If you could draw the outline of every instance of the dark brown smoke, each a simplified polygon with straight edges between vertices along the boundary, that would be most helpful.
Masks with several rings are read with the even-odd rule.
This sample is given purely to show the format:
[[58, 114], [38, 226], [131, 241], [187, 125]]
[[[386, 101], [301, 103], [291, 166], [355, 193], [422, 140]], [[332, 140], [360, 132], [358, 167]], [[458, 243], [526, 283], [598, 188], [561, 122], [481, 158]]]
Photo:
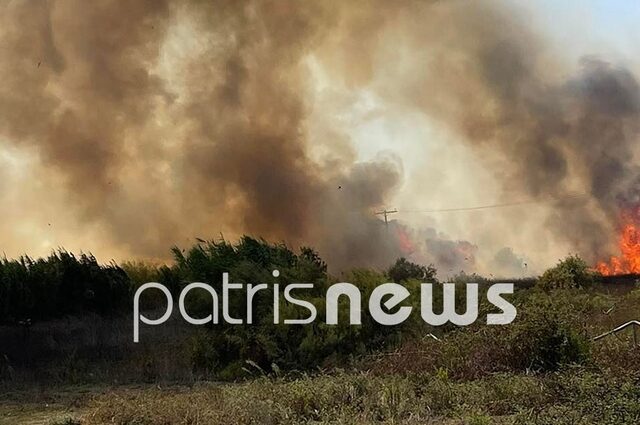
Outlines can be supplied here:
[[112, 244], [134, 255], [163, 257], [171, 245], [198, 237], [236, 236], [245, 233], [295, 245], [306, 244], [317, 246], [339, 267], [355, 263], [370, 265], [387, 263], [395, 254], [381, 223], [370, 214], [373, 207], [383, 204], [400, 179], [400, 169], [392, 159], [355, 164], [350, 156], [322, 164], [310, 159], [305, 123], [312, 94], [304, 64], [305, 56], [329, 33], [332, 25], [340, 19], [338, 5], [295, 1], [240, 2], [144, 1], [139, 2], [62, 0], [37, 2], [11, 2], [2, 5], [0, 131], [6, 142], [36, 151], [44, 178], [59, 178], [68, 201], [69, 212], [75, 211], [80, 220], [79, 227], [98, 226], [108, 237], [95, 244]]
[[[530, 199], [549, 204], [550, 212], [545, 219], [547, 228], [556, 240], [568, 241], [573, 250], [593, 261], [610, 251], [617, 235], [621, 208], [638, 201], [636, 183], [640, 174], [634, 158], [637, 152], [640, 94], [637, 79], [630, 71], [597, 58], [584, 58], [575, 71], [561, 58], [555, 57], [539, 34], [535, 34], [518, 12], [506, 6], [498, 8], [489, 3], [462, 4], [458, 2], [444, 3], [428, 6], [430, 13], [426, 21], [414, 22], [408, 17], [404, 33], [410, 34], [405, 40], [415, 54], [413, 62], [425, 65], [420, 71], [411, 67], [404, 89], [389, 95], [412, 108], [418, 107], [453, 129], [462, 141], [473, 148], [478, 158], [491, 168], [502, 187], [505, 199]], [[507, 230], [518, 232], [518, 223], [513, 223]]]

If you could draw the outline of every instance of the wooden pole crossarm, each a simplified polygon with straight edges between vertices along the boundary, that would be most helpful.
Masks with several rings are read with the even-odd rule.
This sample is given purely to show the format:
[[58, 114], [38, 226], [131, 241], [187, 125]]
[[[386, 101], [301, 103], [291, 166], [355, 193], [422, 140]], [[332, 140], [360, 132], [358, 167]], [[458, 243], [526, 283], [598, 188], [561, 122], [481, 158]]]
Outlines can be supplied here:
[[397, 213], [399, 211], [396, 209], [390, 210], [386, 210], [375, 212], [376, 215], [383, 215], [385, 224], [386, 226], [388, 223], [388, 215], [393, 213]]

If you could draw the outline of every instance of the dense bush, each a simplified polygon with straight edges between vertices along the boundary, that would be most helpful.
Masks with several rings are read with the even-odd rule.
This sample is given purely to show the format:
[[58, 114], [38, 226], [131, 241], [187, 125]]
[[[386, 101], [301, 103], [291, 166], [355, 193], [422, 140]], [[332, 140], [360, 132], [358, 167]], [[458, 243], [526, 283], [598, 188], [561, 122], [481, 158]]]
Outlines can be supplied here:
[[44, 259], [35, 260], [25, 256], [15, 260], [3, 259], [0, 263], [0, 322], [22, 321], [28, 319], [41, 320], [89, 312], [108, 314], [121, 311], [130, 304], [130, 295], [131, 285], [130, 280], [124, 270], [114, 264], [100, 265], [93, 256], [83, 254], [78, 257], [61, 249]]
[[418, 280], [422, 282], [435, 282], [437, 270], [432, 265], [426, 266], [413, 263], [402, 257], [397, 260], [387, 271], [387, 274], [392, 282], [399, 283], [405, 282], [411, 279]]
[[583, 288], [592, 285], [595, 281], [597, 274], [591, 270], [584, 260], [577, 256], [570, 256], [559, 262], [556, 266], [545, 271], [538, 281], [538, 286], [545, 290], [556, 289]]
[[[201, 241], [187, 250], [173, 248], [174, 262], [172, 266], [136, 262], [100, 265], [92, 255], [75, 256], [65, 251], [56, 252], [46, 258], [35, 260], [28, 257], [0, 262], [0, 322], [15, 323], [28, 319], [34, 322], [71, 316], [93, 320], [86, 314], [95, 313], [102, 315], [131, 314], [132, 295], [136, 288], [145, 282], [156, 281], [168, 286], [176, 301], [182, 289], [190, 282], [207, 282], [221, 296], [223, 273], [228, 273], [232, 282], [255, 285], [266, 283], [269, 289], [258, 292], [253, 298], [253, 324], [230, 325], [220, 318], [219, 323], [196, 329], [193, 336], [185, 335], [185, 357], [189, 358], [197, 375], [233, 378], [242, 374], [248, 360], [267, 371], [277, 368], [286, 370], [341, 365], [348, 359], [393, 345], [419, 332], [425, 326], [417, 314], [400, 326], [389, 327], [378, 324], [368, 313], [368, 298], [375, 287], [389, 281], [389, 276], [372, 270], [358, 269], [345, 273], [341, 279], [359, 287], [362, 295], [362, 325], [352, 326], [347, 322], [349, 301], [342, 296], [339, 303], [339, 325], [333, 326], [324, 324], [326, 290], [337, 281], [328, 275], [326, 264], [313, 249], [304, 247], [296, 253], [283, 244], [272, 244], [260, 239], [243, 237], [236, 244], [225, 241]], [[413, 297], [407, 302], [419, 306], [419, 282], [435, 278], [435, 268], [416, 265], [401, 258], [389, 271], [392, 278], [409, 287]], [[296, 297], [311, 302], [317, 310], [318, 318], [309, 325], [283, 324], [284, 319], [307, 318], [310, 311], [285, 300], [282, 288], [292, 283], [312, 283], [314, 288], [294, 293]], [[212, 298], [205, 290], [193, 290], [186, 298], [187, 311], [194, 317], [211, 314]], [[229, 291], [229, 310], [233, 316], [246, 318], [246, 291]], [[158, 291], [148, 291], [141, 297], [140, 304], [143, 311], [164, 308], [164, 296]], [[280, 284], [279, 298], [280, 324], [273, 324], [274, 283]], [[280, 276], [274, 277], [272, 272], [277, 269]]]
[[[480, 322], [467, 327], [437, 328], [437, 339], [430, 336], [409, 340], [399, 349], [391, 353], [383, 353], [360, 362], [360, 368], [384, 375], [390, 374], [413, 375], [419, 373], [445, 373], [451, 378], [465, 380], [475, 379], [496, 373], [521, 373], [554, 371], [568, 365], [590, 363], [592, 345], [587, 335], [584, 319], [594, 314], [601, 314], [602, 304], [597, 297], [580, 290], [556, 290], [549, 293], [537, 290], [524, 290], [514, 294], [511, 300], [517, 307], [518, 314], [514, 322], [506, 326], [488, 326]], [[486, 314], [485, 306], [481, 305]]]
[[[216, 376], [228, 378], [241, 373], [246, 361], [250, 360], [263, 369], [268, 371], [275, 367], [286, 369], [304, 369], [341, 364], [346, 359], [399, 342], [413, 322], [390, 328], [376, 323], [367, 312], [367, 298], [376, 286], [387, 281], [385, 275], [369, 270], [353, 270], [344, 276], [343, 280], [358, 286], [362, 293], [362, 326], [350, 326], [347, 321], [349, 303], [341, 298], [339, 308], [339, 325], [333, 326], [324, 324], [326, 290], [335, 282], [327, 273], [327, 266], [311, 248], [303, 248], [296, 254], [283, 244], [272, 244], [245, 236], [236, 245], [225, 241], [201, 242], [185, 253], [178, 249], [174, 249], [176, 264], [175, 272], [185, 282], [199, 281], [209, 283], [219, 295], [222, 290], [222, 274], [228, 271], [231, 281], [255, 284], [267, 282], [269, 289], [255, 296], [253, 302], [253, 324], [230, 325], [224, 322], [208, 327], [205, 334], [200, 334], [192, 341], [190, 354], [197, 372], [215, 371]], [[316, 306], [318, 319], [309, 325], [273, 324], [273, 297], [272, 286], [275, 282], [282, 287], [292, 283], [312, 283], [314, 287], [298, 295]], [[186, 299], [188, 309], [193, 316], [211, 314], [211, 298], [209, 294], [193, 291]], [[308, 311], [285, 300], [281, 292], [279, 303], [281, 320], [308, 317]], [[229, 299], [229, 311], [245, 313], [246, 308], [246, 294], [242, 291], [231, 291]], [[410, 278], [415, 271], [425, 277], [427, 273], [434, 273], [431, 268], [422, 269], [409, 263], [400, 262], [403, 266], [408, 264], [411, 271], [402, 278]], [[277, 268], [280, 277], [274, 278], [271, 272]], [[405, 285], [419, 285], [418, 281], [409, 280]], [[416, 286], [411, 293], [419, 294]]]
[[522, 313], [520, 319], [513, 324], [507, 341], [511, 366], [516, 370], [554, 371], [564, 365], [584, 363], [589, 357], [589, 341], [568, 323], [562, 321], [556, 311], [540, 306], [535, 306]]

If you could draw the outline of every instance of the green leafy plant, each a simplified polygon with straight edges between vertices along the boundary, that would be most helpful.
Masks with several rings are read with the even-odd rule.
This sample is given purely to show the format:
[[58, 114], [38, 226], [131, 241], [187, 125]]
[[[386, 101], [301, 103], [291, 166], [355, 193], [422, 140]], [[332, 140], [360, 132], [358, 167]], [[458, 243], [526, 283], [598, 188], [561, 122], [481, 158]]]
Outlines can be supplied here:
[[560, 289], [581, 288], [590, 286], [596, 281], [597, 273], [591, 270], [585, 261], [577, 255], [572, 255], [562, 260], [555, 266], [545, 271], [538, 281], [537, 285], [544, 290]]

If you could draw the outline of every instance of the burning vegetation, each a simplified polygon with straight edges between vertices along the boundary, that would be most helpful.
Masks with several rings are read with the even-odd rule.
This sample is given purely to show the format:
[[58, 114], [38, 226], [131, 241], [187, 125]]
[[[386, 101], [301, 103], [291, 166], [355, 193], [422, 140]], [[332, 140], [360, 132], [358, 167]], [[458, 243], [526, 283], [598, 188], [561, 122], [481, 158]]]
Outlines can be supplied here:
[[611, 257], [608, 262], [602, 261], [597, 263], [596, 270], [604, 276], [630, 274], [640, 274], [640, 208], [636, 208], [624, 214], [622, 220], [623, 226], [620, 232], [619, 239], [619, 247], [620, 255]]

